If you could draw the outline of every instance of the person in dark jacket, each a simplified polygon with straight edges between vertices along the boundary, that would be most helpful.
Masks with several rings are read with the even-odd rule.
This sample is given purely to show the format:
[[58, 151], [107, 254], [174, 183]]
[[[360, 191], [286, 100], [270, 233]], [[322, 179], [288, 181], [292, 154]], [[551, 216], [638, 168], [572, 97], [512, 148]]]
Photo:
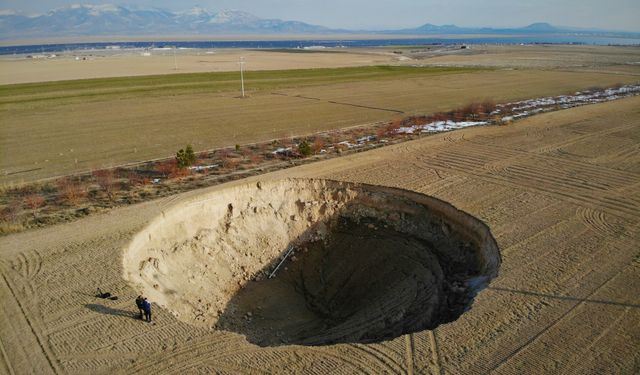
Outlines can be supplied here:
[[147, 322], [151, 322], [151, 305], [147, 298], [144, 298], [143, 301], [143, 309], [144, 311], [145, 319]]
[[144, 319], [145, 316], [144, 311], [143, 304], [144, 300], [143, 296], [139, 295], [136, 299], [135, 301], [136, 305], [139, 310], [140, 315], [140, 319]]

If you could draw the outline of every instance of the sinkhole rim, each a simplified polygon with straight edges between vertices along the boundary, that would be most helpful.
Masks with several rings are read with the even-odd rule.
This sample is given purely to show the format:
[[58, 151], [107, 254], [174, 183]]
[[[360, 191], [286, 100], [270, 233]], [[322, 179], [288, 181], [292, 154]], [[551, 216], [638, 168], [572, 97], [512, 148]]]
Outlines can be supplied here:
[[[393, 202], [401, 209], [417, 208], [426, 210], [436, 218], [442, 219], [442, 230], [472, 240], [477, 244], [478, 272], [482, 278], [480, 290], [497, 276], [501, 262], [500, 250], [487, 225], [479, 219], [437, 198], [404, 189], [323, 179], [294, 179], [290, 178], [239, 184], [215, 189], [175, 202], [136, 234], [123, 253], [123, 275], [129, 284], [169, 311], [179, 320], [193, 325], [215, 329], [220, 318], [227, 312], [229, 303], [259, 274], [272, 267], [286, 249], [281, 246], [263, 260], [255, 254], [246, 256], [239, 253], [237, 264], [227, 264], [229, 269], [225, 269], [221, 250], [215, 253], [212, 268], [218, 267], [219, 279], [187, 275], [198, 267], [199, 259], [210, 259], [196, 251], [210, 251], [217, 246], [223, 249], [232, 248], [234, 238], [223, 239], [217, 236], [231, 230], [230, 236], [240, 236], [252, 227], [256, 232], [244, 237], [262, 236], [269, 225], [279, 226], [270, 230], [287, 232], [285, 238], [279, 238], [274, 242], [284, 244], [302, 238], [309, 228], [332, 217], [361, 201], [375, 208], [377, 203]], [[318, 207], [322, 198], [336, 201], [336, 210], [323, 216]], [[281, 225], [259, 212], [266, 207], [281, 215]], [[252, 340], [249, 333], [236, 328], [237, 333], [245, 334], [248, 340], [260, 345], [260, 340]], [[255, 258], [257, 264], [237, 265]], [[249, 277], [239, 276], [244, 268], [248, 268]], [[257, 222], [245, 218], [253, 212]], [[352, 341], [329, 340], [327, 344]], [[304, 219], [302, 214], [309, 210], [309, 219]], [[215, 285], [216, 290], [211, 291], [205, 285]], [[200, 245], [199, 240], [209, 243], [209, 247]], [[204, 298], [211, 293], [215, 294], [212, 300]], [[242, 230], [233, 232], [239, 222]], [[367, 338], [353, 342], [372, 342]], [[207, 224], [202, 224], [201, 218], [208, 218]], [[210, 304], [206, 312], [199, 309]], [[186, 256], [171, 258], [176, 253]], [[308, 226], [315, 218], [320, 220]], [[381, 335], [381, 339], [388, 339], [387, 335]], [[297, 344], [307, 345], [298, 339]], [[318, 345], [316, 341], [308, 345]], [[158, 257], [149, 256], [157, 253]]]

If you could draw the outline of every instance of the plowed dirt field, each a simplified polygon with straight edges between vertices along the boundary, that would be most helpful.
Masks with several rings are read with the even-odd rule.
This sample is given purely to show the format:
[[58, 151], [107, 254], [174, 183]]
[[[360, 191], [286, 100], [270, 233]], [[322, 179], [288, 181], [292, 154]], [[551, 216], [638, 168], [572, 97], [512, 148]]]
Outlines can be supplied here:
[[[569, 373], [573, 374], [636, 373], [640, 370], [640, 125], [640, 98], [632, 98], [540, 115], [506, 126], [466, 129], [273, 173], [213, 188], [119, 209], [72, 223], [0, 238], [0, 374], [178, 373], [263, 374], [290, 373], [331, 374], [398, 374]], [[470, 310], [451, 323], [383, 342], [306, 346], [300, 345], [256, 346], [240, 334], [195, 326], [180, 320], [167, 310], [154, 304], [154, 325], [139, 321], [133, 300], [140, 293], [124, 279], [123, 255], [132, 238], [167, 209], [236, 185], [286, 178], [320, 178], [401, 188], [437, 197], [487, 223], [501, 250], [502, 262], [499, 275], [477, 296]], [[95, 298], [96, 287], [119, 297], [116, 301]]]

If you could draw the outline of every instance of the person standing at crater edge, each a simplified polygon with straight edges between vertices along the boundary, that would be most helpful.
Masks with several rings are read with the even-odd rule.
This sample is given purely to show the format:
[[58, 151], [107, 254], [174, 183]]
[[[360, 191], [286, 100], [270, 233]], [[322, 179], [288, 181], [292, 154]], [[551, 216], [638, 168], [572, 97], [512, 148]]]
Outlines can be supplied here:
[[144, 319], [145, 318], [144, 307], [144, 297], [141, 295], [140, 295], [136, 298], [135, 302], [140, 314], [140, 319]]
[[144, 313], [145, 320], [148, 322], [151, 322], [151, 305], [147, 298], [143, 297], [143, 301], [142, 301]]

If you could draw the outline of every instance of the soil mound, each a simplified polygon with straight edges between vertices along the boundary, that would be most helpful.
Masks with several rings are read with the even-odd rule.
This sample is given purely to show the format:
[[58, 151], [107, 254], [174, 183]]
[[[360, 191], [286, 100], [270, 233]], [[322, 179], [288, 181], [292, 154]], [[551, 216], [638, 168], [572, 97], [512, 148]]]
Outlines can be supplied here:
[[265, 346], [288, 344], [321, 345], [345, 342], [375, 342], [426, 329], [455, 320], [470, 307], [474, 296], [497, 274], [500, 263], [499, 250], [489, 230], [482, 222], [442, 201], [420, 194], [392, 188], [323, 180], [283, 180], [236, 187], [200, 197], [190, 202], [173, 207], [139, 233], [124, 254], [125, 278], [181, 320], [193, 324], [242, 333], [250, 342]]

